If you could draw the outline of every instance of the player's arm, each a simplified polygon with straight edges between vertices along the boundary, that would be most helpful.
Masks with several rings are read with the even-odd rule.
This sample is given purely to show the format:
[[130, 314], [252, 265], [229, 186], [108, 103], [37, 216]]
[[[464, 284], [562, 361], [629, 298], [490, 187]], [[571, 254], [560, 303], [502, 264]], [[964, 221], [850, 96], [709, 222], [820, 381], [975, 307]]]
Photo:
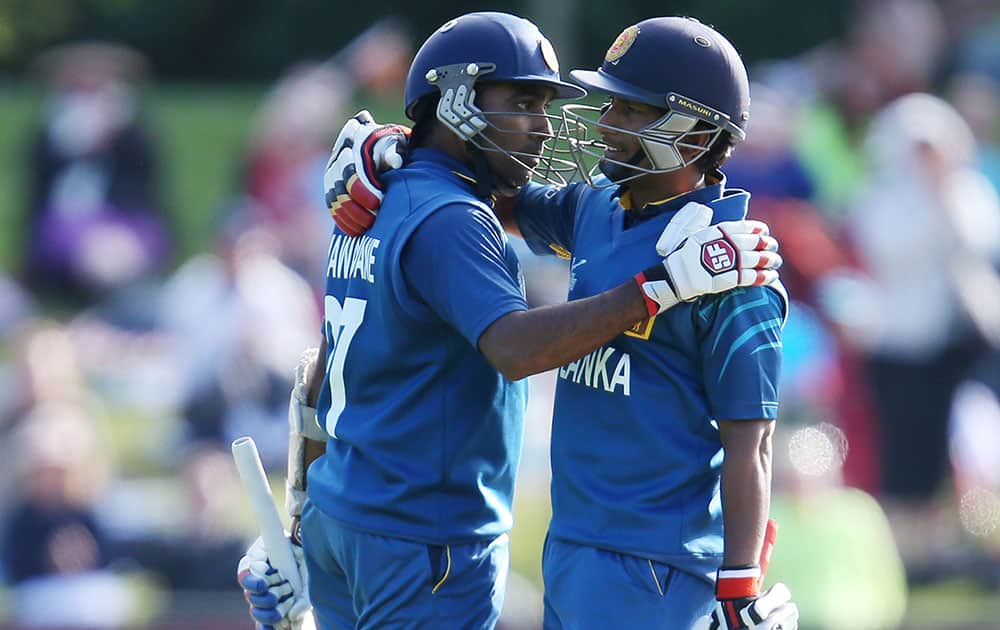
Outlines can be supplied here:
[[762, 546], [770, 505], [771, 469], [771, 446], [774, 423], [773, 419], [719, 421], [720, 437], [724, 452], [721, 480], [725, 541], [724, 567], [749, 567], [757, 564]]
[[771, 467], [771, 440], [778, 411], [778, 384], [780, 375], [782, 326], [787, 310], [787, 298], [779, 282], [772, 287], [737, 290], [728, 295], [706, 297], [699, 302], [696, 314], [696, 335], [700, 340], [703, 372], [702, 379], [712, 415], [717, 418], [721, 444], [724, 452], [721, 486], [725, 539], [724, 559], [716, 577], [716, 607], [695, 625], [696, 630], [774, 629], [778, 627], [793, 630], [797, 625], [798, 611], [787, 588], [780, 583], [760, 593], [764, 544], [770, 501]]
[[[508, 314], [496, 321], [479, 340], [479, 349], [506, 377], [516, 379], [558, 367], [586, 355], [641, 321], [663, 312], [679, 303], [710, 293], [724, 292], [740, 286], [762, 285], [776, 281], [780, 257], [774, 251], [778, 244], [767, 235], [766, 225], [753, 221], [736, 221], [710, 226], [711, 208], [692, 203], [682, 208], [667, 226], [657, 244], [657, 250], [666, 256], [661, 262], [636, 275], [632, 280], [590, 298]], [[715, 247], [722, 241], [734, 254], [729, 267], [712, 271], [703, 263], [705, 247]]]
[[555, 368], [582, 357], [649, 316], [645, 301], [636, 283], [628, 282], [596, 296], [561, 304], [508, 313], [494, 322], [479, 339], [479, 349], [494, 366], [510, 380], [514, 380]]

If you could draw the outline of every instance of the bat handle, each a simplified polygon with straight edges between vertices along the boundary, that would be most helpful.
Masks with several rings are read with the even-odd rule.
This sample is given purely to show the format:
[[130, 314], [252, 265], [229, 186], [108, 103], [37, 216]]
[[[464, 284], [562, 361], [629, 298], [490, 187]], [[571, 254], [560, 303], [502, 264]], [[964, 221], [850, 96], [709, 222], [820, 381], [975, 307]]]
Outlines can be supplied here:
[[291, 543], [286, 536], [254, 441], [249, 437], [240, 437], [232, 443], [232, 451], [237, 468], [255, 515], [269, 558], [275, 567], [289, 582], [297, 593], [302, 593], [303, 586]]
[[766, 527], [764, 540], [759, 560], [760, 574], [759, 585], [762, 589], [764, 583], [767, 570], [773, 551], [778, 531], [778, 524], [776, 520], [772, 519], [768, 519]]

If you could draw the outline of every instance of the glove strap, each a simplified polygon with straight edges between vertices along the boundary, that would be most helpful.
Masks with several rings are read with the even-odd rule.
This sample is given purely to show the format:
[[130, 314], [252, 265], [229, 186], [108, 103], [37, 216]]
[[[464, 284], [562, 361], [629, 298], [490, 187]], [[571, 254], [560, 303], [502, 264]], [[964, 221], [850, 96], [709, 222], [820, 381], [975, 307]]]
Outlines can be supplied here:
[[645, 276], [645, 272], [641, 272], [633, 277], [635, 280], [646, 305], [647, 311], [650, 317], [657, 315], [659, 311], [659, 304], [654, 300], [648, 296], [645, 290], [645, 284], [650, 280]]
[[648, 290], [647, 284], [654, 282], [665, 282], [676, 297], [677, 292], [676, 288], [665, 267], [662, 263], [651, 266], [633, 277], [638, 286], [643, 297], [650, 317], [656, 316], [664, 306], [650, 295], [657, 292]]
[[761, 572], [759, 566], [752, 566], [720, 568], [717, 573], [716, 588], [716, 599], [723, 600], [749, 598], [756, 598], [759, 594], [759, 585]]

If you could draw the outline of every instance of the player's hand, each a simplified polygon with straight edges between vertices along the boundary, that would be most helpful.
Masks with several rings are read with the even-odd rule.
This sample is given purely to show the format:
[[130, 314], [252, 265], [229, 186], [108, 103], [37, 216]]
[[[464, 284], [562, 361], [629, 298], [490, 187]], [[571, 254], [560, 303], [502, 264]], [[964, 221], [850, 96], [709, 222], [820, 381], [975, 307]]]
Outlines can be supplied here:
[[797, 607], [791, 600], [790, 592], [784, 584], [778, 583], [758, 596], [733, 599], [721, 599], [717, 600], [715, 609], [712, 613], [701, 618], [695, 623], [692, 630], [734, 630], [738, 629], [757, 630], [797, 630], [799, 615]]
[[[239, 562], [237, 579], [250, 606], [251, 615], [256, 622], [258, 630], [297, 630], [302, 627], [311, 609], [311, 604], [306, 592], [296, 593], [290, 582], [270, 563], [265, 545], [262, 538], [258, 537]], [[308, 584], [307, 573], [301, 547], [297, 545], [292, 545], [302, 584]]]
[[403, 125], [378, 125], [367, 110], [363, 110], [347, 121], [341, 130], [333, 147], [324, 177], [324, 186], [326, 203], [337, 225], [349, 236], [360, 236], [372, 226], [384, 196], [384, 188], [378, 174], [401, 166], [411, 130]]
[[650, 316], [661, 313], [680, 302], [692, 300], [704, 294], [724, 292], [739, 287], [767, 285], [776, 281], [782, 260], [777, 252], [778, 242], [769, 235], [769, 228], [765, 223], [753, 220], [740, 220], [711, 225], [712, 209], [692, 202], [683, 207], [665, 229], [657, 243], [657, 252], [665, 256], [663, 261], [636, 275], [635, 279], [646, 301]]

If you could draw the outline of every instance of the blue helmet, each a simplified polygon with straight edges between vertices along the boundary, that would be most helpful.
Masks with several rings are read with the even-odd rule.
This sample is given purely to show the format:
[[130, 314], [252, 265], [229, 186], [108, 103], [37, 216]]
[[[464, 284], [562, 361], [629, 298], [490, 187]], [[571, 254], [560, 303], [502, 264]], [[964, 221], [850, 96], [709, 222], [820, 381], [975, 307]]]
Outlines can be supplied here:
[[[551, 119], [551, 115], [513, 112], [484, 112], [475, 103], [477, 81], [539, 84], [552, 88], [556, 98], [577, 98], [586, 94], [585, 90], [561, 79], [556, 54], [550, 42], [533, 23], [523, 18], [499, 12], [468, 13], [445, 23], [426, 40], [417, 53], [409, 69], [405, 90], [405, 113], [412, 120], [416, 120], [416, 103], [435, 93], [440, 95], [436, 109], [436, 117], [448, 129], [479, 150], [502, 153], [532, 172], [537, 179], [559, 184], [565, 183], [564, 173], [577, 173], [577, 165], [550, 152], [544, 155], [504, 149], [484, 131], [490, 127], [496, 134], [511, 133], [495, 125], [495, 120], [504, 116], [540, 116]], [[547, 133], [530, 132], [539, 136], [543, 148], [551, 137], [551, 125]]]
[[[639, 156], [620, 166], [639, 171], [630, 178], [649, 172], [665, 172], [679, 169], [691, 164], [704, 154], [722, 131], [730, 132], [734, 140], [743, 140], [749, 115], [750, 93], [748, 75], [739, 54], [730, 42], [718, 32], [692, 18], [676, 17], [659, 17], [645, 20], [625, 29], [608, 49], [603, 64], [596, 71], [574, 70], [570, 73], [573, 80], [592, 90], [623, 99], [645, 103], [666, 110], [664, 116], [636, 134], [653, 168], [638, 167]], [[709, 135], [707, 146], [690, 142], [691, 135]], [[694, 157], [684, 160], [678, 148], [694, 149]], [[572, 116], [579, 108], [565, 106]]]
[[477, 72], [471, 76], [472, 82], [479, 79], [509, 82], [528, 82], [548, 85], [556, 90], [556, 98], [577, 98], [585, 95], [585, 91], [561, 79], [556, 54], [551, 44], [534, 23], [526, 19], [500, 12], [478, 12], [466, 14], [445, 23], [426, 40], [416, 54], [408, 73], [405, 89], [405, 113], [412, 121], [414, 106], [419, 99], [446, 88], [442, 69], [477, 66]]

